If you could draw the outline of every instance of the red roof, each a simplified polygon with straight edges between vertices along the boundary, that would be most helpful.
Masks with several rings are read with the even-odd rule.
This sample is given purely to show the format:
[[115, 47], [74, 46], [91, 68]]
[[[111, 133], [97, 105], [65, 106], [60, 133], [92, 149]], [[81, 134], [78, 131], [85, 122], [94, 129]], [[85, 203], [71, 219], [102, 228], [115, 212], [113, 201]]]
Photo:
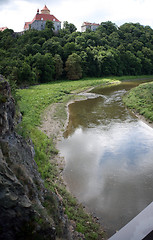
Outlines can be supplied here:
[[36, 14], [34, 18], [31, 22], [25, 22], [24, 29], [28, 29], [29, 28], [29, 24], [32, 24], [35, 20], [39, 21], [43, 20], [44, 21], [50, 20], [51, 21], [61, 22], [53, 15], [47, 14]]
[[40, 11], [44, 10], [51, 11], [47, 8], [46, 4], [43, 9]]
[[99, 24], [93, 23], [85, 22], [84, 21], [83, 26], [89, 26], [94, 25], [95, 26], [99, 26]]
[[42, 20], [47, 21], [47, 20], [60, 22], [54, 15], [46, 14], [36, 14], [34, 18], [31, 23], [32, 23], [36, 20]]
[[8, 28], [6, 27], [0, 27], [0, 31], [2, 31], [2, 32]]
[[25, 22], [24, 29], [28, 29], [29, 28], [29, 24], [31, 24], [31, 22]]

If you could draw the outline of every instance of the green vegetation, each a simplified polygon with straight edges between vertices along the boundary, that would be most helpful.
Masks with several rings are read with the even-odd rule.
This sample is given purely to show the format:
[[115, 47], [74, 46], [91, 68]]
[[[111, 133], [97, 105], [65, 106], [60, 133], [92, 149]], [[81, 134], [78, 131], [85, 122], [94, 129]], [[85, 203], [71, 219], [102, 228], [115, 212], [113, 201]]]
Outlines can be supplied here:
[[63, 27], [56, 36], [53, 31], [53, 22], [47, 22], [46, 27], [43, 31], [29, 30], [22, 35], [15, 33], [11, 29], [7, 29], [3, 32], [0, 32], [0, 73], [18, 85], [23, 86], [31, 84], [44, 83], [54, 81], [58, 79], [77, 79], [83, 77], [97, 77], [112, 76], [135, 75], [146, 75], [153, 74], [153, 29], [148, 26], [143, 26], [138, 23], [126, 23], [119, 27], [118, 27], [113, 23], [109, 21], [105, 22], [102, 22], [95, 32], [89, 30], [85, 32], [76, 32], [76, 27], [71, 23], [65, 22]]
[[[47, 22], [45, 29], [43, 31], [31, 30], [27, 31], [22, 35], [15, 33], [10, 28], [0, 33], [0, 74], [4, 75], [9, 81], [12, 87], [14, 95], [19, 104], [20, 109], [23, 117], [22, 123], [17, 126], [19, 133], [26, 137], [30, 137], [34, 143], [35, 153], [35, 157], [39, 170], [45, 182], [46, 187], [62, 196], [65, 211], [69, 218], [76, 222], [76, 230], [84, 233], [87, 239], [102, 239], [102, 233], [98, 224], [95, 224], [91, 217], [83, 211], [82, 206], [79, 206], [76, 201], [66, 190], [59, 180], [59, 172], [57, 164], [54, 159], [57, 153], [54, 143], [54, 136], [49, 138], [37, 128], [41, 125], [41, 117], [44, 111], [50, 104], [62, 102], [64, 107], [66, 102], [74, 97], [73, 94], [83, 91], [91, 87], [112, 82], [118, 82], [126, 77], [117, 77], [101, 78], [108, 76], [122, 76], [126, 75], [128, 79], [135, 78], [128, 75], [146, 75], [153, 74], [153, 30], [148, 26], [143, 26], [138, 23], [126, 23], [119, 27], [109, 21], [107, 22], [102, 22], [95, 32], [89, 30], [85, 32], [76, 32], [76, 27], [71, 23], [65, 22], [63, 27], [57, 35], [53, 34], [53, 22]], [[148, 116], [152, 120], [151, 114], [152, 110], [151, 106], [147, 105], [148, 113], [140, 111], [140, 113]], [[141, 104], [145, 102], [145, 107], [148, 102], [148, 98], [152, 99], [152, 95], [147, 97], [145, 91], [146, 101], [141, 98]], [[16, 86], [24, 87], [31, 85], [36, 85], [25, 89], [16, 91]], [[58, 109], [57, 115], [63, 117], [63, 109]], [[3, 96], [0, 96], [0, 99], [4, 101]], [[85, 79], [74, 81], [83, 77]], [[132, 101], [136, 102], [136, 97]], [[48, 201], [44, 203], [48, 206]], [[72, 79], [72, 82], [66, 79]]]
[[[35, 159], [37, 163], [39, 171], [42, 177], [45, 181], [45, 186], [52, 191], [56, 193], [60, 194], [65, 210], [65, 212], [70, 219], [76, 222], [76, 230], [85, 234], [86, 239], [102, 239], [103, 233], [99, 225], [94, 222], [91, 216], [86, 213], [81, 205], [78, 205], [76, 199], [72, 197], [70, 193], [68, 193], [63, 184], [61, 184], [59, 170], [57, 163], [54, 159], [57, 153], [55, 146], [54, 136], [48, 137], [37, 128], [41, 123], [41, 117], [45, 109], [51, 104], [60, 102], [61, 104], [57, 109], [56, 116], [60, 119], [66, 119], [65, 108], [66, 103], [70, 100], [76, 98], [75, 94], [88, 89], [95, 86], [102, 85], [106, 85], [112, 82], [116, 84], [122, 80], [126, 78], [124, 77], [119, 77], [117, 78], [113, 77], [111, 78], [101, 78], [93, 79], [93, 78], [74, 81], [58, 81], [39, 85], [30, 87], [26, 89], [18, 90], [18, 95], [21, 99], [19, 102], [20, 109], [23, 115], [22, 123], [18, 127], [18, 131], [24, 135], [25, 137], [30, 136], [34, 144], [35, 152]], [[135, 77], [126, 77], [128, 79], [134, 79]], [[48, 201], [45, 205], [49, 206]], [[54, 211], [49, 207], [50, 211]]]
[[71, 54], [68, 58], [66, 62], [66, 68], [65, 68], [67, 72], [67, 75], [68, 79], [75, 80], [80, 79], [82, 76], [81, 61], [81, 57], [79, 56], [75, 53]]
[[146, 83], [142, 84], [137, 87], [132, 89], [123, 99], [124, 103], [131, 109], [132, 109], [142, 115], [151, 122], [153, 122], [153, 82], [149, 83]]
[[18, 90], [18, 96], [21, 96], [21, 100], [19, 103], [21, 111], [22, 115], [23, 113], [22, 127], [23, 125], [26, 129], [30, 129], [41, 124], [41, 114], [47, 106], [53, 103], [60, 102], [67, 100], [68, 97], [71, 97], [70, 93], [77, 93], [85, 90], [89, 88], [89, 87], [93, 87], [102, 84], [109, 84], [107, 83], [117, 80], [115, 81], [119, 80], [114, 78], [95, 79], [89, 78], [91, 79], [87, 79], [75, 81], [60, 81], [52, 82], [49, 84], [43, 84], [35, 86], [32, 86], [27, 89]]
[[[56, 163], [54, 159], [57, 153], [54, 143], [54, 136], [49, 138], [37, 128], [41, 123], [41, 116], [47, 106], [54, 103], [60, 102], [65, 106], [66, 102], [74, 97], [73, 92], [74, 94], [87, 89], [94, 86], [102, 84], [107, 84], [113, 81], [119, 81], [116, 79], [87, 79], [75, 81], [63, 81], [53, 82], [49, 84], [44, 84], [36, 86], [33, 86], [27, 89], [18, 90], [18, 96], [22, 97], [19, 103], [20, 109], [23, 115], [22, 123], [18, 127], [18, 132], [25, 136], [25, 137], [30, 136], [33, 142], [35, 150], [35, 160], [37, 163], [39, 171], [42, 177], [45, 181], [45, 186], [52, 191], [61, 195], [65, 210], [65, 212], [70, 219], [76, 221], [76, 230], [85, 234], [86, 239], [101, 239], [105, 235], [102, 231], [100, 226], [94, 222], [91, 216], [86, 213], [81, 205], [78, 205], [77, 201], [68, 193], [64, 186], [59, 179], [59, 170]], [[56, 113], [58, 116], [63, 118], [63, 109], [58, 108], [58, 112]]]

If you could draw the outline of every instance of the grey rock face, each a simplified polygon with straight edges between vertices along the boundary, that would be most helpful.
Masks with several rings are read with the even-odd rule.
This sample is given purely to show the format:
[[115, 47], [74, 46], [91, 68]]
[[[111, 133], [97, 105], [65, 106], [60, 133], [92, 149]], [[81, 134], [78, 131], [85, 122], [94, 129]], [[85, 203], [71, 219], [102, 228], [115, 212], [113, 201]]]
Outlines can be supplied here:
[[5, 135], [3, 134], [8, 133], [12, 131], [13, 131], [14, 127], [13, 123], [14, 123], [13, 121], [15, 113], [15, 107], [14, 100], [11, 95], [11, 90], [9, 85], [8, 82], [3, 79], [2, 75], [0, 75], [0, 135]]
[[[69, 239], [71, 238], [69, 233], [67, 219], [64, 215], [62, 205], [58, 197], [53, 193], [45, 189], [43, 182], [37, 170], [37, 166], [34, 160], [34, 150], [31, 141], [27, 142], [20, 136], [14, 132], [14, 123], [15, 107], [14, 100], [11, 95], [11, 90], [8, 82], [4, 80], [0, 74], [0, 240], [18, 240], [22, 239], [26, 240], [43, 239], [56, 239], [57, 232], [56, 229], [58, 223], [60, 225], [62, 234], [62, 239]], [[51, 204], [56, 216], [52, 216], [44, 206], [46, 199], [49, 199], [48, 204]], [[54, 222], [56, 217], [56, 223]]]

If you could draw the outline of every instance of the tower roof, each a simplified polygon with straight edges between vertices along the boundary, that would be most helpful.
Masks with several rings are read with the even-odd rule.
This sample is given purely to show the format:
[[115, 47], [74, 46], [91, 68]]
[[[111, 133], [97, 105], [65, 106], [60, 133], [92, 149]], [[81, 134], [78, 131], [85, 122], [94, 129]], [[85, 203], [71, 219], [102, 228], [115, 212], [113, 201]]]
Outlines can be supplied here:
[[50, 14], [50, 10], [48, 9], [46, 5], [45, 5], [43, 9], [41, 11], [42, 14]]

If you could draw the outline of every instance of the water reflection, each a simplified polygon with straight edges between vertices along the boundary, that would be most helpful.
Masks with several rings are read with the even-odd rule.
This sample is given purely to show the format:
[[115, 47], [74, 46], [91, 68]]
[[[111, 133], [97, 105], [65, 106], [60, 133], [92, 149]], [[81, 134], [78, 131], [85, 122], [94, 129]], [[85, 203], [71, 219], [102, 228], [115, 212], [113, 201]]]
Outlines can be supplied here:
[[119, 90], [116, 86], [110, 89], [106, 89], [106, 92], [97, 88], [94, 92], [102, 95], [98, 98], [77, 102], [68, 106], [70, 111], [68, 128], [65, 134], [65, 139], [59, 144], [59, 148], [66, 161], [66, 165], [64, 173], [64, 177], [70, 189], [77, 198], [87, 206], [93, 212], [98, 216], [110, 235], [123, 226], [152, 201], [153, 189], [152, 190], [153, 180], [153, 130], [145, 124], [134, 117], [125, 108], [121, 100], [122, 95], [125, 93], [126, 89], [119, 86]]

